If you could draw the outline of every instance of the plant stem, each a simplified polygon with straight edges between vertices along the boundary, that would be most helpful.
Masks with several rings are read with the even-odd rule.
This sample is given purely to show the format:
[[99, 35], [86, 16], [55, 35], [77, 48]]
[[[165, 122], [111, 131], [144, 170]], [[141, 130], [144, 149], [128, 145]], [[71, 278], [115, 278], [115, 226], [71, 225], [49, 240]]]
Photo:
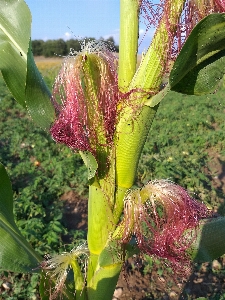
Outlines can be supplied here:
[[121, 119], [117, 129], [118, 134], [117, 135], [116, 161], [116, 173], [117, 183], [119, 187], [125, 188], [129, 188], [133, 185], [136, 174], [137, 167], [141, 153], [147, 137], [149, 129], [156, 113], [157, 107], [152, 108], [144, 106], [137, 116], [131, 113], [129, 118]]
[[[122, 266], [122, 262], [115, 265], [111, 264], [105, 267], [101, 267], [99, 264], [99, 259], [102, 252], [106, 246], [111, 234], [114, 230], [116, 224], [113, 218], [111, 207], [110, 194], [115, 189], [107, 188], [107, 177], [105, 181], [101, 180], [101, 186], [106, 187], [106, 194], [96, 180], [89, 188], [88, 220], [88, 244], [90, 252], [90, 255], [88, 264], [87, 281], [88, 299], [95, 300], [111, 300], [120, 272]], [[108, 184], [110, 184], [109, 180]]]
[[137, 56], [138, 42], [139, 20], [139, 0], [120, 0], [120, 35], [119, 58], [119, 71], [118, 75], [119, 87], [121, 91], [126, 92], [134, 75], [136, 70]]
[[[148, 96], [149, 97], [158, 92], [162, 81], [163, 72], [166, 66], [168, 57], [168, 50], [178, 21], [183, 8], [184, 0], [171, 0], [166, 3], [165, 10], [152, 42], [137, 71], [133, 78], [129, 87], [130, 91], [134, 90], [129, 99], [129, 105], [125, 106], [121, 113], [120, 119], [117, 126], [116, 141], [116, 181], [118, 188], [129, 188], [133, 185], [139, 160], [150, 128], [156, 112], [158, 108], [158, 105], [152, 108], [144, 106]], [[121, 198], [119, 197], [115, 205], [118, 209], [122, 207]], [[168, 33], [168, 25], [170, 30]]]
[[111, 195], [106, 195], [99, 185], [98, 187], [97, 181], [89, 187], [89, 191], [88, 212], [88, 246], [90, 253], [95, 255], [99, 255], [104, 248], [107, 242], [110, 233], [114, 227], [113, 217], [112, 212], [110, 206], [110, 200], [107, 198]]

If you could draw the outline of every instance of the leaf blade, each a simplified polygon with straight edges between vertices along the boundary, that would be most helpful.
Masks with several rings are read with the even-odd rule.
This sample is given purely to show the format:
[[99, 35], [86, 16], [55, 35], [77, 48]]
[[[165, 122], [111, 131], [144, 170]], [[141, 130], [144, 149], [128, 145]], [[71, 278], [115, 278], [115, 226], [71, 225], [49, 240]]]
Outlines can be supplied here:
[[225, 72], [225, 14], [211, 14], [198, 23], [191, 33], [177, 58], [170, 73], [169, 82], [172, 90], [181, 93], [193, 95], [201, 95], [214, 92], [223, 76]]
[[26, 54], [29, 42], [30, 37], [31, 25], [31, 15], [28, 7], [23, 0], [2, 0], [0, 4], [0, 54], [1, 58], [0, 63], [0, 69], [2, 73], [4, 79], [10, 91], [19, 104], [20, 103], [25, 108], [25, 93], [26, 71]]
[[27, 58], [27, 68], [26, 85], [26, 89], [25, 93], [26, 97], [26, 104], [28, 112], [36, 124], [45, 130], [48, 130], [55, 119], [55, 110], [52, 103], [50, 99], [51, 97], [51, 93], [48, 88], [43, 79], [35, 63], [31, 49], [31, 42], [28, 49]]
[[98, 167], [98, 164], [95, 158], [90, 152], [86, 151], [79, 151], [80, 154], [83, 160], [85, 165], [86, 165], [88, 172], [88, 180], [92, 179], [95, 175]]
[[196, 235], [196, 239], [192, 245], [190, 253], [191, 257], [194, 262], [204, 262], [211, 261], [221, 256], [225, 253], [225, 217], [218, 217], [216, 218], [210, 219], [202, 221], [202, 222], [197, 229], [194, 229]]
[[41, 257], [37, 254], [35, 252], [29, 244], [21, 234], [14, 221], [13, 214], [13, 195], [10, 180], [4, 167], [0, 162], [0, 242], [0, 268], [16, 272], [31, 272], [33, 268], [37, 267]]

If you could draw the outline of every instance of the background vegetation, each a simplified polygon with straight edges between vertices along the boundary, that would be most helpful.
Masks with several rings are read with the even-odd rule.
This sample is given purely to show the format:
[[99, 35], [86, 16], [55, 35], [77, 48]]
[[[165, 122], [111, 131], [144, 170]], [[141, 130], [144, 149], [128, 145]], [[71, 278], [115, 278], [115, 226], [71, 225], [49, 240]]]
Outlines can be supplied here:
[[[73, 51], [80, 51], [81, 49], [81, 45], [87, 41], [95, 40], [95, 38], [89, 37], [91, 38], [79, 39], [71, 39], [66, 41], [62, 39], [52, 40], [42, 41], [44, 40], [33, 40], [32, 43], [32, 47], [33, 55], [35, 56], [39, 56], [52, 57], [56, 55], [61, 56], [65, 56], [69, 54], [70, 53], [70, 49], [73, 49]], [[116, 52], [119, 52], [119, 46], [115, 44], [113, 37], [109, 37], [109, 38], [104, 40], [103, 38], [100, 38], [100, 40], [105, 41], [109, 48], [110, 49]]]
[[[64, 206], [60, 198], [65, 192], [74, 191], [80, 198], [87, 198], [87, 177], [86, 170], [79, 155], [65, 147], [55, 143], [47, 133], [37, 128], [25, 111], [17, 104], [9, 93], [1, 77], [0, 78], [0, 160], [6, 167], [12, 182], [14, 194], [14, 210], [17, 224], [23, 234], [36, 250], [42, 255], [66, 250], [68, 241], [74, 245], [86, 238], [86, 231], [69, 229], [66, 221], [63, 217]], [[188, 189], [194, 197], [199, 199], [220, 214], [224, 214], [225, 156], [224, 118], [225, 106], [225, 89], [222, 85], [217, 94], [200, 97], [189, 97], [172, 92], [162, 101], [145, 146], [139, 167], [136, 184], [140, 187], [150, 179], [168, 178]], [[38, 299], [38, 293], [36, 288], [38, 275], [13, 274], [8, 272], [2, 272], [0, 278], [0, 299]], [[50, 70], [44, 68], [43, 63], [41, 70], [50, 87], [59, 68], [59, 64]], [[144, 265], [144, 274], [150, 273], [153, 267], [153, 261], [149, 259], [150, 265]], [[211, 299], [223, 299], [223, 291], [218, 291]], [[2, 286], [6, 282], [10, 284], [8, 289]], [[144, 299], [159, 299], [150, 297]]]

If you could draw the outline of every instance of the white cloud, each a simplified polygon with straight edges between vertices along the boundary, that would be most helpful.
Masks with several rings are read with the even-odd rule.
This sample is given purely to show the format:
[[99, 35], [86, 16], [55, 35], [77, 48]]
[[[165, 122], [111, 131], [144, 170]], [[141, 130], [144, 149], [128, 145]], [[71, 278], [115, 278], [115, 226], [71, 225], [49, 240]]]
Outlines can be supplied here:
[[63, 39], [67, 40], [71, 38], [72, 34], [69, 32], [65, 32], [63, 38]]
[[139, 29], [139, 35], [142, 35], [147, 31], [143, 29]]
[[117, 44], [118, 46], [119, 42], [119, 29], [116, 29], [114, 30], [110, 33], [106, 35], [103, 36], [104, 39], [108, 39], [109, 37], [113, 37], [113, 38], [115, 42], [115, 44]]

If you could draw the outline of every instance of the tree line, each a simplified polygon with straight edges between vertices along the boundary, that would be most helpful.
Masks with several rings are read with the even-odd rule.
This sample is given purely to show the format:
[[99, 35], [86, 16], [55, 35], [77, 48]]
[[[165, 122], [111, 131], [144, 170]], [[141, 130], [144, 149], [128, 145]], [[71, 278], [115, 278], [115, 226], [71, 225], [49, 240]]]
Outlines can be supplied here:
[[[58, 55], [59, 56], [64, 56], [69, 55], [70, 51], [79, 51], [81, 50], [81, 46], [84, 41], [86, 42], [88, 41], [97, 40], [94, 38], [86, 38], [82, 40], [76, 39], [71, 39], [66, 41], [62, 39], [43, 41], [45, 40], [33, 40], [32, 43], [32, 51], [34, 56], [41, 56], [50, 57]], [[119, 52], [119, 46], [115, 44], [113, 37], [109, 37], [109, 38], [105, 40], [101, 37], [100, 40], [105, 41], [108, 46], [109, 49], [116, 52]]]

